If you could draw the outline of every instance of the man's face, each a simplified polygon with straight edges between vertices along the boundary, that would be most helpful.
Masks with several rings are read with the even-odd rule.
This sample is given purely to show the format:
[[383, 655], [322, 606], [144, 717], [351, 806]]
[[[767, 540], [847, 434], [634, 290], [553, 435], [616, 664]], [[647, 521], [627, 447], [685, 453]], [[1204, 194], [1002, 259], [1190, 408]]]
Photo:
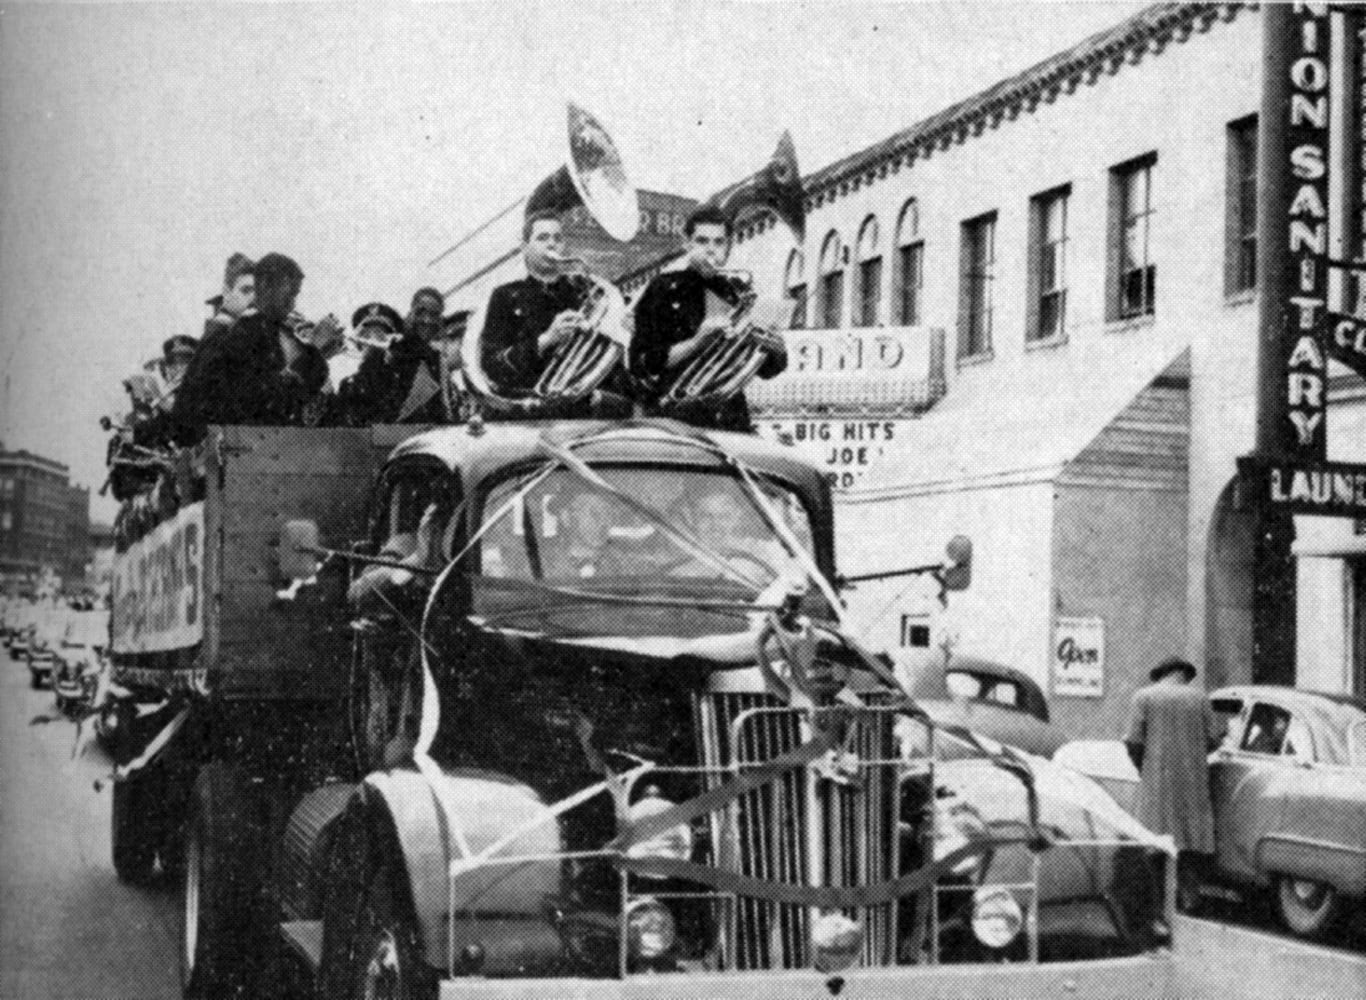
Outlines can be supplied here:
[[706, 274], [724, 267], [728, 258], [730, 247], [730, 240], [723, 225], [711, 223], [700, 223], [694, 227], [693, 233], [688, 239], [688, 254], [689, 266]]
[[301, 279], [282, 277], [261, 283], [256, 291], [256, 305], [258, 312], [271, 319], [282, 322], [294, 308], [302, 283]]
[[443, 302], [430, 295], [420, 295], [414, 301], [407, 322], [408, 329], [428, 343], [437, 338], [441, 332], [443, 311]]
[[558, 220], [536, 220], [524, 246], [524, 255], [528, 269], [532, 274], [545, 275], [555, 270], [555, 258], [563, 257], [565, 249], [562, 227]]
[[254, 304], [255, 294], [255, 279], [250, 273], [239, 276], [231, 286], [226, 286], [223, 293], [222, 310], [232, 316], [239, 317]]
[[611, 506], [606, 497], [589, 493], [576, 495], [568, 504], [563, 515], [569, 543], [598, 548], [607, 541], [611, 525]]
[[164, 366], [165, 377], [171, 384], [177, 384], [183, 376], [188, 367], [192, 355], [187, 353], [175, 353], [166, 359]]
[[709, 547], [717, 550], [724, 551], [734, 548], [740, 540], [743, 512], [732, 497], [721, 494], [709, 494], [699, 502], [696, 515], [696, 532], [700, 540]]

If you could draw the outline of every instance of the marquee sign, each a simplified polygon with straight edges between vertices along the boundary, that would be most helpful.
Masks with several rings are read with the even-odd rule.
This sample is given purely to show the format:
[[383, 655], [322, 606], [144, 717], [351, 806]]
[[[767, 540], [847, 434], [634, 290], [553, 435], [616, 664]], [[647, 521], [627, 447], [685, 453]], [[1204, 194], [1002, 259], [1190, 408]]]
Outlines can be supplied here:
[[1328, 462], [1307, 464], [1295, 462], [1246, 458], [1240, 461], [1240, 472], [1245, 482], [1253, 484], [1255, 502], [1276, 508], [1291, 509], [1294, 513], [1359, 518], [1366, 518], [1366, 465]]
[[203, 568], [204, 506], [202, 502], [185, 507], [114, 558], [112, 585], [111, 652], [129, 654], [168, 651], [192, 647], [201, 641], [203, 632]]

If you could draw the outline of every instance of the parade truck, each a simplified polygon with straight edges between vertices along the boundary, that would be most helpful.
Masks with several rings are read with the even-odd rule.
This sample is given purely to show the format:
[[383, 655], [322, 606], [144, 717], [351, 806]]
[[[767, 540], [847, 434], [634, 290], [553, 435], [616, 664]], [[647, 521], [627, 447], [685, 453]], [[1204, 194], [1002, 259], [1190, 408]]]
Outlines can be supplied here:
[[[112, 681], [122, 693], [112, 814], [113, 863], [123, 879], [142, 880], [161, 867], [182, 885], [181, 979], [186, 997], [638, 997], [1091, 995], [1172, 995], [1169, 844], [1147, 832], [1087, 780], [965, 728], [935, 724], [908, 695], [891, 657], [864, 647], [844, 625], [830, 482], [819, 465], [785, 444], [640, 417], [622, 421], [487, 422], [428, 429], [216, 427], [121, 518], [113, 578]], [[937, 580], [947, 598], [969, 582], [969, 547], [958, 541], [939, 564], [906, 568]]]

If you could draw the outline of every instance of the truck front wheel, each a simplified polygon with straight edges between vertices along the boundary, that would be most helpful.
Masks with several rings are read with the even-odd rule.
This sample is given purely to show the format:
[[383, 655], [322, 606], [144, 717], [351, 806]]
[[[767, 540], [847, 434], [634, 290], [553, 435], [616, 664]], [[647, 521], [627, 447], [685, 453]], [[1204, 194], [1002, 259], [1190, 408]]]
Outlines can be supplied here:
[[387, 831], [377, 830], [362, 808], [352, 808], [331, 851], [329, 876], [333, 884], [324, 906], [323, 954], [319, 995], [331, 999], [386, 998], [390, 1000], [436, 1000], [438, 984], [434, 971], [424, 962], [418, 926], [403, 888], [403, 870], [397, 845]]
[[217, 998], [231, 996], [245, 983], [249, 932], [254, 919], [253, 906], [256, 885], [251, 816], [245, 783], [234, 770], [218, 762], [204, 767], [196, 778], [185, 844], [181, 947], [182, 994], [187, 998]]
[[111, 810], [111, 834], [112, 860], [117, 877], [125, 883], [142, 884], [149, 880], [153, 871], [156, 845], [146, 811], [154, 805], [143, 792], [142, 781], [136, 777], [113, 782]]

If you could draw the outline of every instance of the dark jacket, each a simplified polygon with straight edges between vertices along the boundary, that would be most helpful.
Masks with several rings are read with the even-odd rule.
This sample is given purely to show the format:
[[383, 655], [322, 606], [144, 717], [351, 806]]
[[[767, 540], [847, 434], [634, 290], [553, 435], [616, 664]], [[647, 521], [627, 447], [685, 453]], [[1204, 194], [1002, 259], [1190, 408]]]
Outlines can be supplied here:
[[257, 313], [240, 319], [235, 325], [212, 330], [201, 342], [178, 389], [173, 414], [177, 443], [191, 445], [202, 438], [209, 424], [284, 425], [300, 423], [303, 408], [322, 388], [328, 376], [328, 365], [318, 349], [301, 344], [302, 353], [291, 367], [287, 367], [278, 339], [279, 324]]
[[[380, 423], [406, 423], [429, 424], [446, 422], [448, 418], [441, 389], [442, 367], [440, 354], [419, 337], [405, 336], [395, 342], [387, 352], [376, 349], [367, 353], [356, 373], [341, 382], [337, 402], [343, 422], [356, 427]], [[403, 417], [403, 408], [411, 395], [420, 367], [437, 387], [428, 400]]]
[[513, 397], [526, 395], [531, 392], [546, 363], [537, 350], [536, 342], [560, 312], [579, 309], [584, 294], [571, 281], [561, 278], [547, 284], [529, 276], [495, 288], [490, 297], [480, 341], [480, 361], [485, 375], [500, 394]]
[[[691, 267], [661, 274], [651, 281], [634, 307], [635, 325], [630, 354], [630, 371], [643, 386], [646, 411], [652, 413], [661, 413], [659, 398], [664, 389], [670, 347], [696, 335], [707, 314], [707, 292], [711, 293], [732, 306], [739, 300], [732, 283], [720, 276], [705, 277]], [[712, 404], [696, 404], [668, 408], [668, 415], [697, 426], [726, 430], [748, 431], [752, 429], [748, 407], [742, 392], [726, 400]], [[771, 353], [757, 372], [760, 378], [771, 378], [786, 369], [786, 353]]]

